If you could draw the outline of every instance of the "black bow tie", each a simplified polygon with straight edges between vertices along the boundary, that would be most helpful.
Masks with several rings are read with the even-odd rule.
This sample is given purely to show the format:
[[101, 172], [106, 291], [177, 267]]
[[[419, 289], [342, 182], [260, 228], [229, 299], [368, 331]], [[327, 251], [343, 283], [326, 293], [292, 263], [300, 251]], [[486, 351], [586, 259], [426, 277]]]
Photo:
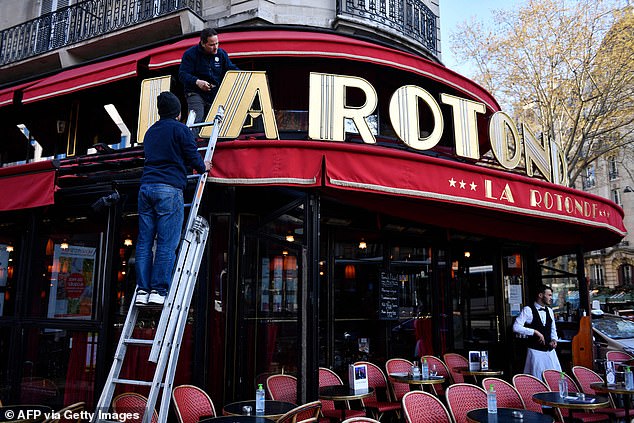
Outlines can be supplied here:
[[538, 307], [537, 310], [540, 311], [546, 311], [546, 308], [544, 307]]

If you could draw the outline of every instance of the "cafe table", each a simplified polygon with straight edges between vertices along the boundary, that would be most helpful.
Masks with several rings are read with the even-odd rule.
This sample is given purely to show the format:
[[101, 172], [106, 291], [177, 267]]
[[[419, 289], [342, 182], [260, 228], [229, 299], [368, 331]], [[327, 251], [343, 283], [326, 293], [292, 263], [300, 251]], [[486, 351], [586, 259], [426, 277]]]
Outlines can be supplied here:
[[580, 398], [574, 393], [562, 398], [558, 392], [541, 392], [533, 395], [532, 398], [536, 403], [552, 407], [568, 410], [568, 419], [571, 423], [573, 419], [572, 410], [589, 411], [609, 406], [610, 402], [608, 397], [595, 395], [585, 395], [584, 399]]
[[469, 376], [473, 377], [476, 385], [480, 384], [478, 383], [478, 377], [488, 377], [501, 376], [504, 372], [501, 370], [490, 369], [484, 370], [470, 370], [469, 367], [456, 367], [455, 370], [460, 373], [464, 376]]
[[430, 393], [434, 393], [433, 390], [433, 385], [445, 383], [445, 378], [442, 376], [430, 376], [427, 378], [423, 378], [421, 374], [421, 376], [414, 376], [408, 373], [402, 372], [404, 373], [392, 373], [388, 374], [388, 377], [395, 382], [401, 383], [405, 383], [410, 385], [410, 391], [414, 387], [418, 386], [422, 391], [426, 386], [430, 386]]
[[550, 416], [530, 410], [511, 408], [498, 408], [496, 414], [489, 414], [487, 408], [481, 408], [479, 409], [472, 410], [467, 413], [467, 421], [474, 423], [491, 423], [506, 422], [529, 423], [553, 423], [554, 419]]
[[198, 423], [274, 423], [274, 420], [269, 419], [264, 417], [251, 415], [248, 416], [244, 415], [232, 415], [230, 416], [206, 417], [201, 418]]
[[[354, 390], [346, 385], [331, 385], [327, 386], [323, 386], [319, 388], [319, 399], [338, 401], [344, 401], [359, 400], [370, 396], [374, 393], [374, 388], [370, 387], [364, 390]], [[342, 421], [345, 420], [345, 408], [342, 408]]]
[[8, 405], [0, 407], [0, 422], [31, 423], [41, 422], [48, 418], [50, 418], [53, 411], [51, 407], [43, 405]]
[[630, 422], [629, 416], [631, 396], [634, 394], [634, 390], [630, 390], [626, 389], [623, 382], [619, 382], [615, 384], [606, 384], [603, 382], [595, 382], [590, 384], [590, 386], [594, 391], [598, 393], [609, 394], [616, 394], [625, 396], [623, 403], [624, 403], [625, 421]]
[[[265, 408], [263, 414], [258, 414], [257, 417], [262, 417], [277, 421], [281, 416], [297, 407], [295, 403], [273, 400], [265, 400]], [[255, 400], [249, 400], [245, 401], [239, 401], [228, 404], [223, 407], [223, 415], [227, 416], [246, 415], [243, 406], [251, 407], [251, 415], [256, 415]]]

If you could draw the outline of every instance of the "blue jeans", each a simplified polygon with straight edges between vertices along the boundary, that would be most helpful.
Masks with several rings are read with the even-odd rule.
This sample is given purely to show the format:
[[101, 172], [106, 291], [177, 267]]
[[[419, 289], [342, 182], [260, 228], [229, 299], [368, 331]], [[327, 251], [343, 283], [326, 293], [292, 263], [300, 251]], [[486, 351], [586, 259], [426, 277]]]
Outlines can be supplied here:
[[[167, 295], [171, 281], [173, 269], [176, 259], [176, 250], [180, 241], [184, 215], [183, 191], [168, 184], [145, 184], [140, 187], [138, 198], [139, 226], [139, 233], [137, 241], [135, 262], [138, 289], [142, 289], [148, 292], [155, 290], [162, 295]], [[152, 249], [155, 237], [157, 241], [155, 254], [153, 256]]]

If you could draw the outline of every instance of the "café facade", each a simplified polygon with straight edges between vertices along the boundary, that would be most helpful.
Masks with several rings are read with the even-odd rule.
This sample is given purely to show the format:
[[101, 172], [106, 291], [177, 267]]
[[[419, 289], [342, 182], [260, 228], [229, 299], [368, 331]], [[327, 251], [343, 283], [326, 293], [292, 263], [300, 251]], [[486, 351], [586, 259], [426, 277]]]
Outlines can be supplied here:
[[[200, 212], [210, 222], [211, 230], [186, 330], [175, 384], [190, 383], [204, 387], [216, 404], [253, 397], [255, 384], [280, 371], [298, 376], [299, 400], [317, 398], [317, 367], [328, 366], [344, 376], [350, 363], [363, 359], [383, 365], [388, 358], [487, 350], [491, 366], [516, 372], [509, 353], [518, 351], [509, 327], [522, 306], [531, 301], [536, 284], [555, 282], [556, 312], [561, 318], [578, 291], [577, 308], [589, 309], [581, 253], [617, 244], [625, 234], [622, 209], [609, 200], [568, 187], [566, 164], [555, 140], [543, 139], [511, 119], [485, 89], [440, 64], [383, 44], [330, 32], [261, 28], [221, 33], [222, 46], [241, 70], [226, 75], [209, 117], [221, 104], [226, 110]], [[142, 133], [156, 117], [155, 94], [167, 88], [185, 100], [176, 76], [183, 51], [197, 42], [196, 36], [70, 69], [0, 91], [0, 113], [4, 138], [3, 163], [15, 162], [0, 169], [2, 200], [0, 211], [0, 399], [5, 403], [42, 403], [57, 407], [82, 400], [93, 406], [107, 373], [135, 285], [134, 255], [137, 233], [136, 198], [143, 164]], [[578, 259], [567, 264], [568, 284], [544, 278], [541, 260], [571, 253]], [[151, 374], [142, 350], [134, 351], [125, 371]], [[114, 105], [129, 130], [125, 135], [104, 111], [104, 105]], [[159, 316], [149, 313], [141, 318], [136, 331], [150, 335]], [[37, 159], [22, 163], [26, 132], [36, 148]], [[201, 133], [200, 147], [205, 146], [210, 128]]]

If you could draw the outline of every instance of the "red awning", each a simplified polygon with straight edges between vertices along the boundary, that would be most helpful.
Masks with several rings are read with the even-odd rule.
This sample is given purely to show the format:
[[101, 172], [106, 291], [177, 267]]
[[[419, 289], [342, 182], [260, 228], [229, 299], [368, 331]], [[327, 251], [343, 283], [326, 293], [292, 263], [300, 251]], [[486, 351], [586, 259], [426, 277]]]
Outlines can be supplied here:
[[41, 161], [22, 165], [0, 168], [0, 199], [0, 211], [6, 211], [24, 209], [44, 206], [49, 205], [54, 203], [55, 180], [55, 168], [52, 161]]
[[32, 81], [27, 83], [21, 84], [0, 90], [0, 107], [11, 105], [13, 102], [15, 92], [23, 89], [36, 83], [36, 81]]
[[[275, 30], [271, 31], [249, 31], [220, 34], [221, 47], [227, 51], [232, 59], [274, 57], [300, 57], [341, 59], [358, 61], [391, 67], [420, 75], [456, 89], [470, 98], [484, 103], [492, 112], [499, 111], [500, 107], [494, 97], [478, 84], [441, 65], [412, 54], [349, 37], [329, 33]], [[190, 38], [171, 44], [156, 48], [150, 52], [149, 69], [155, 69], [179, 65], [184, 51], [199, 42], [199, 38]]]
[[544, 181], [485, 167], [462, 163], [389, 148], [360, 144], [311, 141], [232, 141], [218, 143], [210, 180], [219, 183], [237, 185], [323, 186], [333, 193], [367, 208], [425, 223], [492, 236], [542, 244], [552, 251], [580, 245], [593, 249], [615, 244], [626, 234], [622, 209], [608, 199]]
[[93, 87], [136, 76], [137, 74], [137, 62], [141, 59], [148, 56], [148, 52], [140, 52], [125, 56], [75, 68], [63, 71], [55, 75], [41, 79], [31, 86], [24, 90], [22, 102], [24, 104]]

